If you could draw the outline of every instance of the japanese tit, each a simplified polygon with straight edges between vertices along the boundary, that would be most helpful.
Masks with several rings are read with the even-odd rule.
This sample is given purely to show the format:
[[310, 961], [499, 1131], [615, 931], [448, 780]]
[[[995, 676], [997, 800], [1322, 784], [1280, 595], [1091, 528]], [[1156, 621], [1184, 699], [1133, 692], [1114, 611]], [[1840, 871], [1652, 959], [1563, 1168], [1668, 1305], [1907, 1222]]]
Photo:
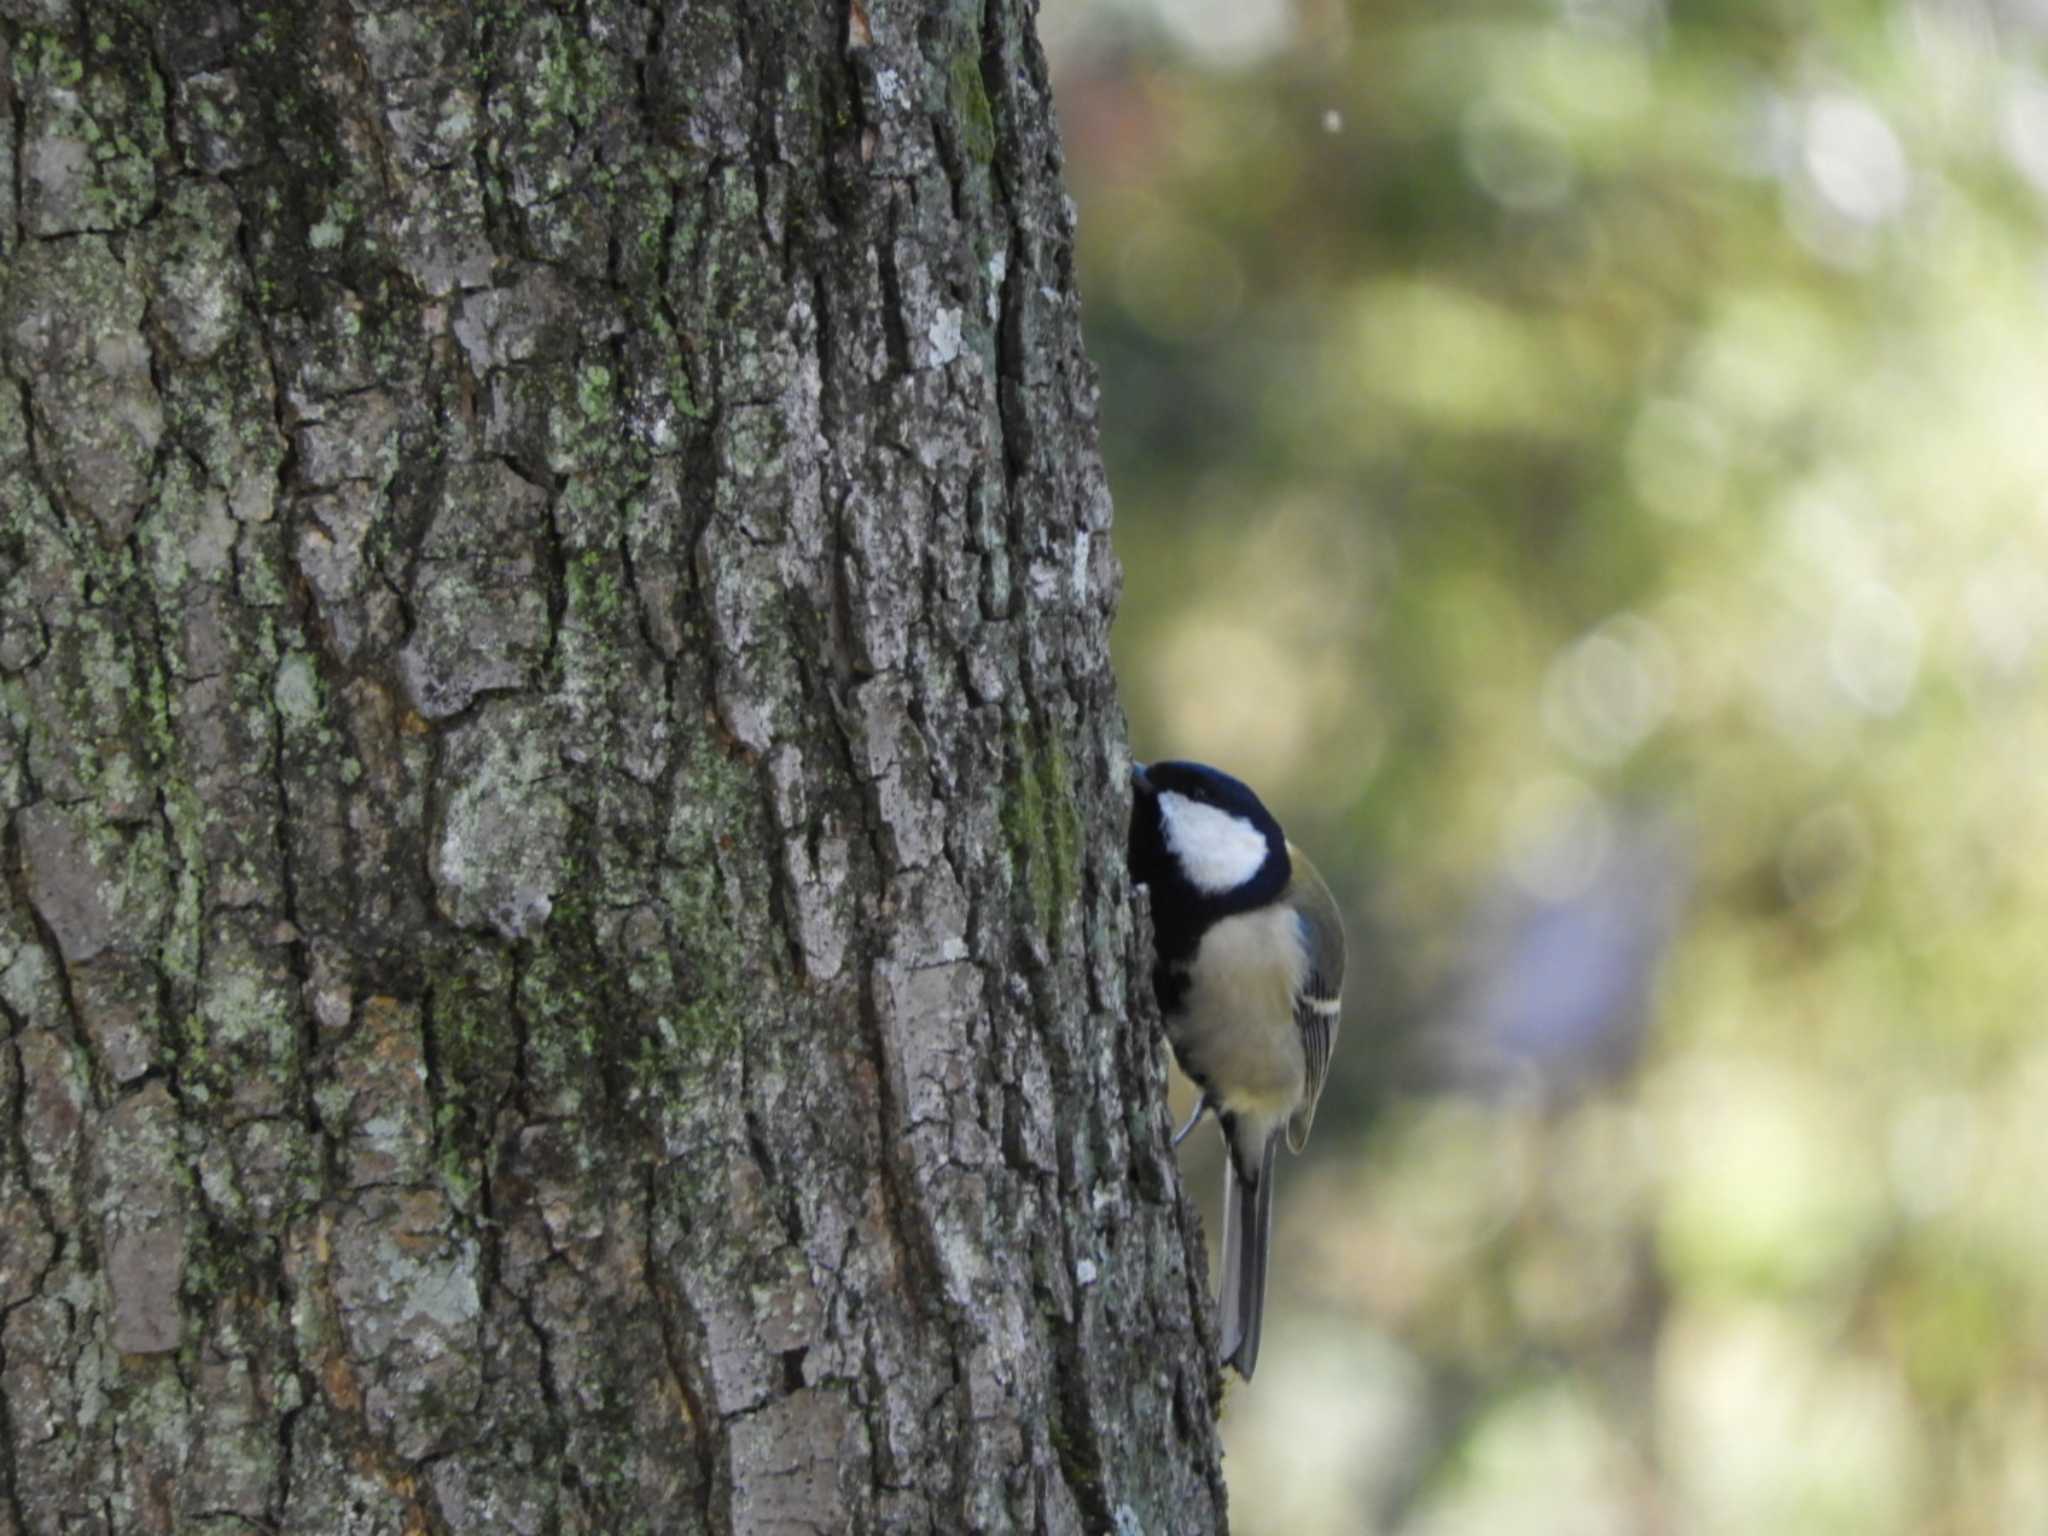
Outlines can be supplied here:
[[1223, 1360], [1249, 1381], [1257, 1361], [1267, 1274], [1275, 1153], [1283, 1130], [1290, 1150], [1299, 1154], [1306, 1142], [1338, 1029], [1346, 947], [1339, 913], [1325, 883], [1249, 787], [1217, 769], [1186, 761], [1134, 766], [1129, 858], [1133, 880], [1150, 888], [1155, 943], [1153, 983], [1176, 1060], [1201, 1093], [1193, 1114], [1173, 1139], [1175, 1147], [1213, 1110], [1226, 1141], [1221, 1318]]

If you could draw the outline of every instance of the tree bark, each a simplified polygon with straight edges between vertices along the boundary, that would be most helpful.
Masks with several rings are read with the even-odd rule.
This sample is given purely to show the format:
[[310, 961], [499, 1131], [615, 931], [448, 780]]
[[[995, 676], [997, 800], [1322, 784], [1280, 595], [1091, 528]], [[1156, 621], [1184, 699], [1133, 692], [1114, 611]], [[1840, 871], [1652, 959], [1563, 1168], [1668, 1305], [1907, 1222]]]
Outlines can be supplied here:
[[1022, 3], [394, 3], [0, 0], [8, 177], [0, 178], [0, 1031], [0, 1532], [1204, 1531], [1222, 1524], [1199, 1242], [1163, 1137], [1158, 1063], [1122, 856], [1125, 752], [1105, 640], [1117, 585], [1043, 64]]

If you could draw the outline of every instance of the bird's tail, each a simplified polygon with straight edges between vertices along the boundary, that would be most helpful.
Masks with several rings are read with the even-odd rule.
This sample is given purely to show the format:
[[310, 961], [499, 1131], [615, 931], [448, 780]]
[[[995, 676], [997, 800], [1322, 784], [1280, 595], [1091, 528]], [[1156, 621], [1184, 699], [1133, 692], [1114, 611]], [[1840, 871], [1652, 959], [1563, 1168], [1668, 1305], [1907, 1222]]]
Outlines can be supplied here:
[[1243, 1379], [1250, 1380], [1258, 1357], [1270, 1242], [1273, 1179], [1278, 1138], [1277, 1131], [1265, 1138], [1256, 1181], [1247, 1181], [1240, 1173], [1235, 1155], [1226, 1155], [1223, 1209], [1223, 1275], [1219, 1302], [1223, 1362], [1234, 1367]]

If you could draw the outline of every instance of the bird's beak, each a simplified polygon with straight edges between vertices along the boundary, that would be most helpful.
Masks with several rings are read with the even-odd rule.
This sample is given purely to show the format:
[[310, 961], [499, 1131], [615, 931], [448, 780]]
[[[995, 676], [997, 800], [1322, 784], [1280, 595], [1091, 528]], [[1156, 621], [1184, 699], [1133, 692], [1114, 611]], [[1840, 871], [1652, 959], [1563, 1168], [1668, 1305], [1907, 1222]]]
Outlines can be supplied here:
[[1135, 792], [1148, 794], [1153, 793], [1153, 787], [1144, 764], [1133, 761], [1131, 768], [1131, 777]]

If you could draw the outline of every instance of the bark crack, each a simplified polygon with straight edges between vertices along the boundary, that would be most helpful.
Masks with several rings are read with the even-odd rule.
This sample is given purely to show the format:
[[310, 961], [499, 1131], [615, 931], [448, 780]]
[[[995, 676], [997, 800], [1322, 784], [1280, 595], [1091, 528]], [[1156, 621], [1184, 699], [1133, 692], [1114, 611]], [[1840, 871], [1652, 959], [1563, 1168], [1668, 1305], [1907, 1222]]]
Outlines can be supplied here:
[[13, 1070], [7, 1121], [8, 1153], [45, 1233], [51, 1238], [51, 1251], [31, 1279], [27, 1296], [0, 1309], [0, 1490], [15, 1530], [29, 1530], [20, 1495], [19, 1475], [14, 1454], [16, 1440], [11, 1401], [4, 1385], [9, 1379], [9, 1362], [6, 1347], [6, 1322], [17, 1309], [41, 1298], [50, 1275], [65, 1258], [68, 1235], [56, 1219], [46, 1192], [29, 1175], [31, 1164], [23, 1131], [26, 1117], [27, 1080], [18, 1042], [27, 1025], [4, 1002], [0, 1002], [0, 1015], [5, 1017], [11, 1030], [5, 1045], [11, 1058]]
[[883, 300], [879, 313], [891, 373], [898, 376], [907, 375], [913, 371], [911, 347], [905, 319], [905, 295], [896, 255], [901, 218], [900, 199], [905, 194], [896, 190], [889, 198], [887, 218], [876, 248]]
[[[27, 137], [27, 119], [26, 104], [9, 79], [0, 79], [0, 91], [5, 93], [12, 122], [12, 152], [10, 170], [14, 216], [11, 245], [17, 250], [28, 237], [25, 216], [27, 186], [25, 164]], [[12, 63], [19, 55], [21, 28], [20, 23], [11, 20], [0, 23], [0, 44], [4, 44], [10, 76]]]
[[[952, 1378], [944, 1397], [951, 1401], [952, 1495], [958, 1501], [963, 1530], [973, 1523], [965, 1518], [972, 1490], [971, 1461], [976, 1434], [966, 1393], [960, 1390], [959, 1363], [977, 1333], [945, 1300], [944, 1262], [935, 1232], [923, 1217], [915, 1168], [910, 1165], [904, 1138], [894, 1132], [895, 1125], [910, 1123], [909, 1111], [891, 1091], [888, 1065], [895, 1056], [878, 1009], [876, 962], [863, 945], [860, 958], [859, 1012], [872, 1058], [878, 1064], [876, 1133], [887, 1226], [917, 1278], [903, 1289], [915, 1309], [928, 1316], [935, 1311], [948, 1336]], [[874, 1443], [887, 1444], [884, 1433]], [[932, 1490], [934, 1505], [941, 1490]]]
[[86, 529], [75, 523], [65, 500], [59, 493], [56, 481], [45, 462], [46, 449], [36, 417], [31, 379], [18, 376], [15, 381], [24, 436], [28, 450], [26, 456], [30, 481], [37, 489], [62, 530], [73, 537], [79, 555], [90, 561], [98, 554], [98, 541]]
[[668, 1373], [678, 1393], [689, 1422], [697, 1481], [697, 1512], [706, 1532], [716, 1536], [731, 1532], [730, 1510], [715, 1497], [720, 1486], [729, 1484], [729, 1439], [725, 1423], [708, 1410], [706, 1394], [696, 1381], [691, 1352], [681, 1333], [685, 1323], [701, 1337], [701, 1324], [660, 1258], [656, 1240], [659, 1169], [651, 1163], [644, 1174], [644, 1228], [642, 1236], [648, 1276], [655, 1300], [654, 1314]]

